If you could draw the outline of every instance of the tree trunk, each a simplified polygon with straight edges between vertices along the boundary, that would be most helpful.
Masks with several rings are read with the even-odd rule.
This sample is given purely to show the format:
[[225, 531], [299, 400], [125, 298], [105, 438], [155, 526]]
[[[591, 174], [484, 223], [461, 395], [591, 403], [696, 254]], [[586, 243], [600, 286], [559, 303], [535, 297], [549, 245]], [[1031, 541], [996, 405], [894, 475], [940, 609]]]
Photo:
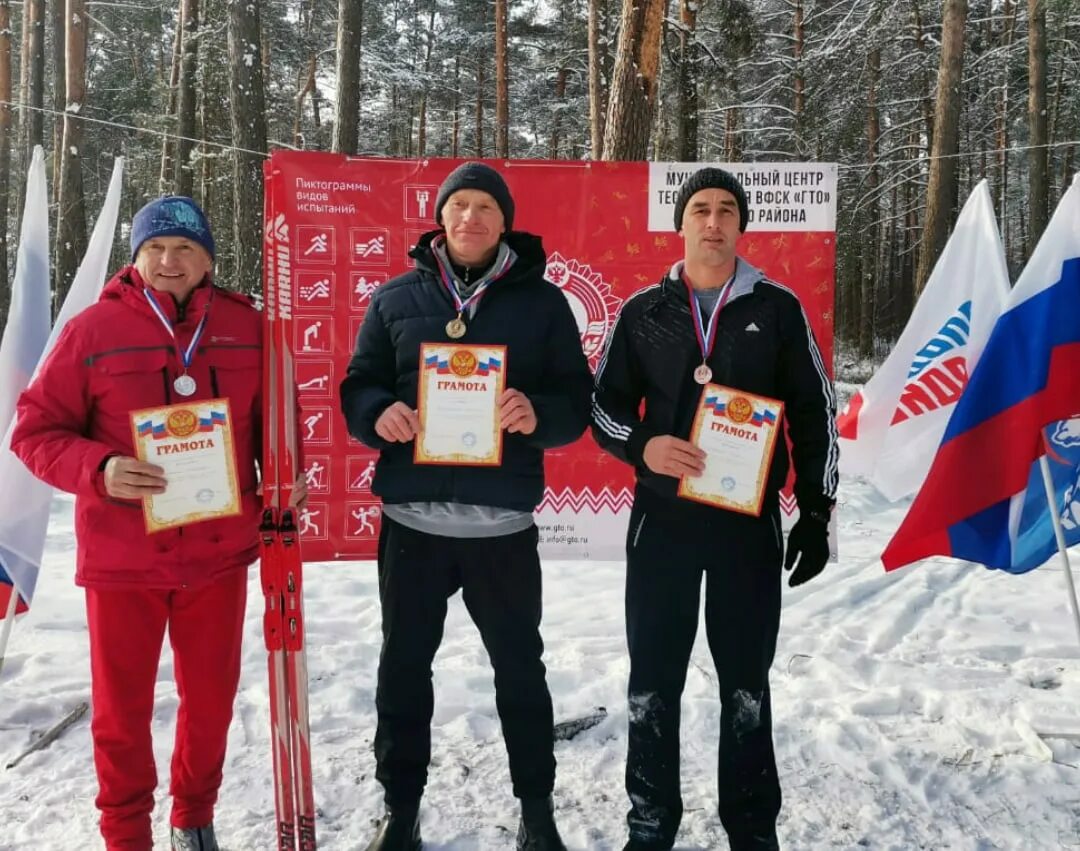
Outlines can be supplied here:
[[1008, 161], [1009, 133], [1009, 97], [1010, 77], [1009, 56], [1015, 30], [1015, 22], [1016, 10], [1012, 0], [1004, 0], [1002, 12], [1005, 23], [1003, 35], [1003, 44], [1001, 68], [1001, 78], [998, 89], [998, 113], [995, 119], [996, 129], [995, 146], [997, 150], [997, 213], [1004, 226], [1002, 235], [1006, 253], [1008, 250], [1008, 208], [1008, 189], [1009, 165]]
[[916, 278], [916, 297], [920, 294], [938, 257], [946, 242], [955, 200], [956, 159], [961, 105], [960, 86], [963, 61], [964, 32], [967, 10], [967, 0], [944, 0], [944, 18], [942, 34], [942, 48], [937, 87], [933, 146], [930, 164], [925, 221], [918, 271]]
[[[53, 89], [52, 108], [54, 113], [53, 120], [53, 160], [52, 173], [55, 177], [61, 173], [61, 156], [63, 137], [63, 122], [61, 117], [65, 109], [66, 49], [65, 18], [65, 0], [54, 0], [51, 8], [52, 52], [51, 59], [54, 84]], [[59, 203], [59, 180], [53, 180], [53, 203]]]
[[301, 43], [306, 60], [299, 68], [297, 80], [297, 93], [294, 100], [293, 147], [301, 149], [307, 146], [303, 128], [303, 104], [307, 95], [311, 93], [314, 104], [316, 94], [316, 76], [318, 52], [313, 37], [313, 24], [315, 16], [315, 0], [305, 0], [301, 5], [299, 28], [301, 36]]
[[196, 86], [199, 22], [199, 0], [182, 0], [183, 33], [182, 38], [182, 59], [178, 90], [177, 153], [174, 171], [175, 193], [191, 197], [193, 189], [193, 173], [191, 159], [196, 133], [195, 119], [196, 113]]
[[661, 53], [661, 33], [668, 0], [623, 0], [619, 40], [611, 87], [603, 150], [603, 160], [642, 160], [646, 157], [650, 132], [653, 126]]
[[862, 294], [859, 327], [859, 352], [862, 357], [873, 356], [876, 332], [875, 313], [881, 288], [878, 283], [877, 254], [879, 243], [878, 223], [880, 206], [878, 199], [878, 169], [877, 164], [880, 127], [877, 99], [877, 89], [880, 77], [881, 49], [875, 46], [870, 49], [867, 59], [867, 104], [867, 153], [869, 166], [865, 196], [873, 200], [865, 206], [866, 212], [865, 223], [861, 236], [862, 260]]
[[332, 149], [336, 152], [355, 155], [358, 151], [359, 137], [360, 71], [362, 48], [363, 0], [338, 0], [337, 56], [336, 69], [337, 82], [335, 119]]
[[795, 142], [797, 150], [801, 150], [801, 131], [805, 106], [805, 79], [803, 69], [803, 59], [805, 48], [805, 37], [804, 12], [802, 0], [795, 0], [793, 15], [793, 57], [794, 63], [793, 96], [793, 106], [796, 138]]
[[82, 122], [77, 119], [78, 113], [85, 109], [86, 82], [87, 32], [88, 23], [85, 0], [66, 0], [66, 108], [64, 116], [63, 148], [61, 168], [55, 267], [55, 311], [62, 305], [86, 248], [86, 220], [84, 203], [81, 160]]
[[417, 157], [425, 157], [427, 137], [427, 105], [431, 56], [435, 34], [436, 4], [432, 2], [427, 32], [423, 73], [425, 84], [421, 93], [418, 114], [418, 132]]
[[1034, 248], [1046, 227], [1048, 216], [1048, 194], [1047, 101], [1046, 10], [1045, 0], [1028, 0], [1029, 29], [1028, 50], [1028, 72], [1029, 94], [1028, 102], [1029, 150], [1029, 217], [1030, 247]]
[[40, 145], [44, 146], [44, 127], [43, 118], [44, 96], [44, 57], [45, 51], [44, 26], [45, 0], [24, 0], [24, 30], [27, 39], [26, 46], [27, 53], [25, 78], [26, 82], [26, 90], [21, 102], [29, 107], [23, 110], [22, 154], [24, 165], [29, 164], [34, 146]]
[[[178, 16], [174, 38], [169, 81], [169, 90], [167, 116], [173, 120], [177, 113], [177, 103], [182, 59], [183, 31], [183, 5], [178, 10]], [[167, 194], [173, 181], [176, 145], [174, 134], [167, 132], [162, 141], [161, 163], [159, 175], [159, 194]], [[175, 120], [169, 128], [175, 131], [176, 125]]]
[[477, 59], [476, 82], [475, 127], [475, 155], [478, 159], [483, 157], [483, 122], [484, 110], [483, 99], [485, 80], [483, 56], [479, 55]]
[[728, 162], [740, 162], [742, 155], [739, 121], [740, 113], [737, 106], [740, 94], [737, 79], [733, 78], [731, 97], [731, 104], [724, 114], [724, 159]]
[[494, 6], [495, 14], [495, 54], [496, 76], [496, 123], [495, 156], [499, 158], [509, 158], [509, 126], [508, 84], [507, 17], [507, 0], [495, 0]]
[[560, 126], [568, 76], [568, 69], [563, 66], [558, 69], [555, 86], [555, 108], [552, 120], [552, 125], [548, 157], [550, 159], [558, 159], [558, 153], [560, 141]]
[[11, 153], [12, 111], [8, 105], [12, 100], [12, 40], [10, 0], [0, 0], [0, 329], [5, 328], [9, 308], [10, 292], [8, 284], [9, 271], [8, 256], [8, 212], [11, 184]]
[[599, 160], [602, 155], [605, 107], [602, 91], [601, 73], [602, 69], [601, 50], [599, 40], [599, 19], [598, 0], [588, 0], [588, 55], [589, 75], [588, 80], [590, 127], [590, 159]]
[[459, 144], [461, 125], [460, 56], [455, 54], [454, 61], [453, 111], [451, 135], [451, 158], [457, 158], [459, 154]]
[[682, 26], [679, 37], [679, 53], [677, 86], [679, 95], [679, 110], [677, 159], [684, 162], [693, 162], [698, 160], [698, 133], [699, 115], [698, 92], [698, 47], [696, 39], [696, 20], [699, 3], [694, 0], [680, 0], [680, 19]]
[[[924, 63], [920, 63], [920, 101], [928, 152], [932, 147], [934, 128], [934, 108], [931, 93], [930, 79]], [[927, 52], [926, 45], [926, 39], [919, 0], [913, 0], [913, 21], [915, 32], [915, 40], [920, 54], [925, 57]], [[1010, 1], [1005, 0], [1006, 4]]]
[[313, 49], [306, 63], [306, 71], [301, 71], [298, 83], [298, 90], [295, 98], [294, 107], [293, 146], [299, 150], [307, 146], [303, 129], [303, 103], [306, 97], [310, 93], [314, 101], [316, 86], [316, 77], [317, 53]]
[[248, 0], [229, 0], [228, 46], [230, 73], [230, 109], [233, 143], [239, 150], [233, 150], [234, 185], [233, 221], [236, 279], [233, 283], [241, 292], [256, 293], [261, 289], [261, 267], [263, 192], [263, 155], [255, 153], [267, 150], [267, 136], [264, 85], [262, 71], [259, 5]]

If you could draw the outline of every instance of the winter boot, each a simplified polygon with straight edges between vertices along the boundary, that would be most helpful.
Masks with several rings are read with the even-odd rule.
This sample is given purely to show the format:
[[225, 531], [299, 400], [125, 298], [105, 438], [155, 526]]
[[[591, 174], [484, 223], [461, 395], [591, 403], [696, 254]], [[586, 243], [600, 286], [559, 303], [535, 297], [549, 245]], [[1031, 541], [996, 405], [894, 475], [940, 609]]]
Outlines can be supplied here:
[[389, 807], [380, 823], [376, 835], [367, 847], [366, 851], [420, 851], [422, 845], [420, 833], [418, 806], [409, 808]]
[[517, 838], [517, 851], [567, 851], [554, 822], [552, 797], [548, 796], [541, 798], [522, 798], [521, 803], [521, 818]]
[[171, 830], [171, 851], [219, 851], [212, 822], [206, 826], [195, 828], [181, 828], [173, 826]]

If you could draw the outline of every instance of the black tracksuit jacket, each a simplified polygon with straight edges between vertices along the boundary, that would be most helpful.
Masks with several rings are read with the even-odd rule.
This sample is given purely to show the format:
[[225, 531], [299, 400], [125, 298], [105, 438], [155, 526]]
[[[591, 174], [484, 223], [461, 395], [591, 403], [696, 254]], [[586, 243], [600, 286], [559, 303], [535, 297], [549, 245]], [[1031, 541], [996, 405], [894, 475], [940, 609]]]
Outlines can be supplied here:
[[[731, 296], [718, 317], [716, 342], [709, 362], [715, 383], [783, 401], [796, 475], [795, 494], [802, 511], [828, 511], [835, 501], [838, 473], [835, 393], [803, 308], [793, 292], [774, 282], [740, 259]], [[597, 371], [592, 410], [594, 436], [603, 449], [634, 466], [639, 485], [676, 500], [677, 478], [652, 473], [643, 462], [644, 445], [654, 436], [669, 434], [688, 440], [702, 388], [693, 379], [693, 370], [703, 361], [693, 324], [687, 285], [680, 279], [681, 263], [657, 284], [640, 290], [626, 301], [608, 338], [605, 354]], [[775, 507], [790, 466], [786, 442], [778, 440], [767, 484], [763, 512]]]
[[[441, 231], [426, 233], [411, 253], [416, 268], [387, 282], [375, 292], [361, 327], [341, 390], [342, 408], [351, 435], [380, 453], [372, 489], [385, 503], [422, 502], [452, 502], [533, 511], [544, 493], [543, 450], [574, 442], [587, 428], [592, 380], [573, 314], [561, 290], [543, 277], [547, 257], [538, 236], [514, 231], [503, 238], [518, 257], [508, 271], [485, 291], [461, 341], [449, 339], [444, 327], [458, 313], [440, 278], [430, 243]], [[422, 342], [441, 343], [455, 342], [507, 346], [506, 386], [521, 391], [531, 400], [539, 424], [532, 435], [504, 433], [502, 465], [495, 467], [414, 465], [414, 443], [387, 443], [376, 434], [374, 426], [380, 414], [396, 400], [417, 407], [420, 347]]]

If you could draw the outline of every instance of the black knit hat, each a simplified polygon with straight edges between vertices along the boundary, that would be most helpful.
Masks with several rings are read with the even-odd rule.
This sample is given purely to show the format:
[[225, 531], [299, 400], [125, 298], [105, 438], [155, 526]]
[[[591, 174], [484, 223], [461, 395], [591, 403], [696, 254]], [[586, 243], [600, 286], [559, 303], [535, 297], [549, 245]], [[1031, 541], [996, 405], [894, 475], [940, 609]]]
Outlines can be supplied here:
[[512, 230], [515, 207], [509, 190], [502, 176], [496, 170], [485, 164], [478, 162], [467, 162], [455, 169], [440, 186], [437, 196], [435, 210], [435, 222], [442, 226], [442, 209], [449, 196], [458, 190], [469, 189], [482, 191], [492, 196], [503, 214], [506, 232]]
[[677, 232], [681, 231], [684, 210], [691, 197], [698, 192], [707, 189], [719, 189], [727, 191], [735, 197], [739, 211], [739, 231], [745, 233], [749, 215], [747, 198], [743, 187], [731, 173], [719, 168], [707, 167], [699, 170], [693, 174], [683, 183], [675, 202], [674, 217], [675, 228]]

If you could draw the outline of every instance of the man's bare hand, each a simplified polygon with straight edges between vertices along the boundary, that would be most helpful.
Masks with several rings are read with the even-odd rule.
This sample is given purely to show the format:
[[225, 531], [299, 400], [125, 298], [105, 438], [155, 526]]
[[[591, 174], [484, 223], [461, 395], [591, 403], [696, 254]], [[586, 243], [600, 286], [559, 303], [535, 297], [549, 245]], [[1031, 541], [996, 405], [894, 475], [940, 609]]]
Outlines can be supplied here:
[[645, 463], [649, 469], [656, 473], [679, 478], [683, 476], [699, 476], [704, 470], [706, 453], [693, 444], [670, 435], [662, 435], [650, 439], [646, 444], [643, 455]]
[[500, 396], [498, 400], [501, 427], [510, 433], [532, 434], [536, 429], [538, 422], [532, 403], [524, 393], [515, 389], [507, 389]]
[[420, 429], [418, 413], [401, 401], [397, 401], [386, 408], [376, 421], [375, 430], [379, 437], [389, 442], [407, 442], [414, 439]]
[[114, 498], [137, 499], [165, 492], [167, 483], [164, 477], [164, 471], [161, 467], [127, 456], [113, 456], [108, 461], [104, 470], [104, 483], [107, 494]]

